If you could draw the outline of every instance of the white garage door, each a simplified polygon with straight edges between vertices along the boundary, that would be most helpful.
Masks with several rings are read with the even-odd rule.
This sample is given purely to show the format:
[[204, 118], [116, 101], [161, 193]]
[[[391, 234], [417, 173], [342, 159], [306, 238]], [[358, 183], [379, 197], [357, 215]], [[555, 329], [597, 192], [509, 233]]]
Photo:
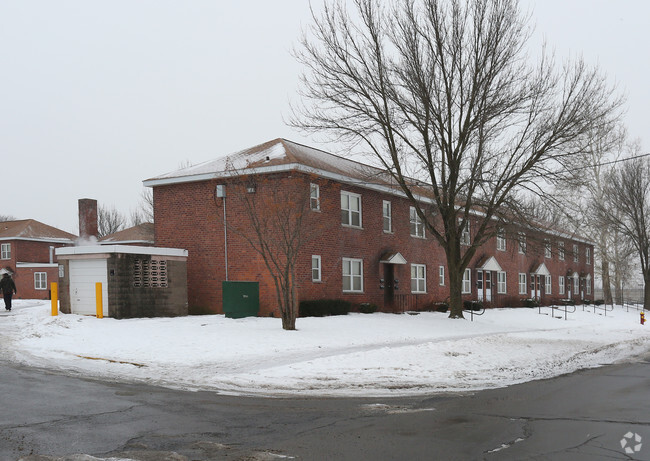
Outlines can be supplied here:
[[96, 298], [95, 289], [97, 281], [102, 283], [103, 315], [108, 317], [107, 274], [107, 259], [92, 259], [90, 260], [70, 260], [70, 288], [71, 310], [72, 314], [89, 315], [96, 315]]

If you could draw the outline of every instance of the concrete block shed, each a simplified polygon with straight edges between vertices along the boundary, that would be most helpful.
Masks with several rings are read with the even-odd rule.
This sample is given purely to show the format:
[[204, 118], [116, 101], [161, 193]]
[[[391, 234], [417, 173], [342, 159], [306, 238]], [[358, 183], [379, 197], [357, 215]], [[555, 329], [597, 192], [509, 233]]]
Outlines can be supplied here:
[[188, 316], [187, 287], [187, 250], [170, 248], [118, 245], [97, 245], [60, 248], [55, 251], [59, 262], [59, 296], [61, 312], [85, 315], [96, 315], [96, 282], [102, 283], [103, 316], [118, 319], [127, 318], [174, 316]]

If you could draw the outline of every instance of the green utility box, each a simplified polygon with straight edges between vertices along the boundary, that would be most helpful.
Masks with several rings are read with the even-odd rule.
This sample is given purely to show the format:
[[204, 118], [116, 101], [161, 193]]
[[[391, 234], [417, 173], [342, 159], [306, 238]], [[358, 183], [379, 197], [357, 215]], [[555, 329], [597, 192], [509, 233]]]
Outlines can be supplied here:
[[259, 312], [259, 282], [224, 281], [222, 284], [222, 294], [223, 310], [226, 317], [231, 318], [242, 318], [252, 316], [257, 316]]

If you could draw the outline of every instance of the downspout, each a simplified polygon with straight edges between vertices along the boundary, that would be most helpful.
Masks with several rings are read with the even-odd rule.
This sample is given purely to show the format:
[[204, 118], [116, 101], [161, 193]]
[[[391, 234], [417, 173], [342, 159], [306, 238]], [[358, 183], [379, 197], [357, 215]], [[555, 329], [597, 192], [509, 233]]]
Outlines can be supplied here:
[[228, 275], [228, 256], [227, 233], [227, 227], [226, 204], [226, 198], [224, 195], [223, 199], [223, 203], [224, 225], [224, 245], [225, 267], [225, 280], [227, 281], [229, 280]]
[[49, 246], [49, 263], [52, 264], [53, 264], [54, 246]]

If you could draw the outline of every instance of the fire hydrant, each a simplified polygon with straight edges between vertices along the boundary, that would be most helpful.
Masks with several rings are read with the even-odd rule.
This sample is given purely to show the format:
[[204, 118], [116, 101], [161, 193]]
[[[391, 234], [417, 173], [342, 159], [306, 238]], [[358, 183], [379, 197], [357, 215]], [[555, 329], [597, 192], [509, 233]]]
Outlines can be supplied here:
[[644, 325], [645, 321], [645, 316], [644, 312], [641, 312], [640, 315], [640, 321], [641, 325]]

